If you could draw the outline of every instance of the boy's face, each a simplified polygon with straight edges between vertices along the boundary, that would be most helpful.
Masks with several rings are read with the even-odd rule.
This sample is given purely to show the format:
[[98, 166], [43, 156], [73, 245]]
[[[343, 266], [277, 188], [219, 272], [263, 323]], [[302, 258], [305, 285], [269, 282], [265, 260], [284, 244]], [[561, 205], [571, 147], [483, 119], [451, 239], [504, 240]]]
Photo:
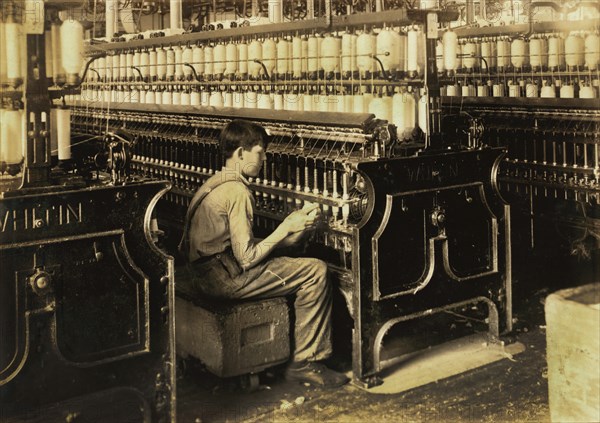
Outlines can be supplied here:
[[254, 145], [250, 151], [242, 149], [243, 164], [242, 169], [242, 174], [246, 177], [257, 177], [260, 173], [263, 163], [266, 158], [266, 153], [264, 148], [260, 145]]

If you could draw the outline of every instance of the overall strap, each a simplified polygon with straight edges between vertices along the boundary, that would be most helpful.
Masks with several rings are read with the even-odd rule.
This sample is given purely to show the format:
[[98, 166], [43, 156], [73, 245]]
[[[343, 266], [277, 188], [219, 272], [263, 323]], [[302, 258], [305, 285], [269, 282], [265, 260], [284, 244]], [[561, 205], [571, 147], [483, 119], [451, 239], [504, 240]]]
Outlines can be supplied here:
[[178, 246], [179, 251], [187, 260], [189, 253], [190, 244], [189, 239], [189, 231], [192, 218], [202, 202], [206, 197], [210, 193], [219, 186], [226, 182], [230, 182], [232, 180], [225, 180], [221, 177], [213, 177], [208, 180], [205, 183], [199, 190], [199, 195], [193, 199], [186, 213], [182, 236], [181, 240]]

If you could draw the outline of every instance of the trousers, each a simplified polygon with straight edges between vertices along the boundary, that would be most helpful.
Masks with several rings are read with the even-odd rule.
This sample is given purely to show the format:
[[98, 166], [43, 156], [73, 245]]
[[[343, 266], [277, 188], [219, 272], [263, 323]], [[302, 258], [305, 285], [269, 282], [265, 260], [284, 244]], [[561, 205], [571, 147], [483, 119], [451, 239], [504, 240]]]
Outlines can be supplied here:
[[177, 288], [188, 294], [206, 296], [224, 299], [263, 299], [294, 295], [295, 324], [292, 342], [293, 362], [324, 360], [332, 354], [331, 335], [332, 289], [327, 277], [327, 264], [321, 260], [313, 258], [274, 257], [233, 277], [228, 277], [218, 263], [198, 264], [188, 263], [190, 286]]

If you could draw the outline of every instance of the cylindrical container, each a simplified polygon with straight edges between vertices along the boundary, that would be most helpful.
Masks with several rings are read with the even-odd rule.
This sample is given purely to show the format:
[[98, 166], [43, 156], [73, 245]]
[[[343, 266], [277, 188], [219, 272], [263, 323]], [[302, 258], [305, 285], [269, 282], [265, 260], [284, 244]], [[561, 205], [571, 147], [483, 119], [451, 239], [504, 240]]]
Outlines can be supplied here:
[[538, 96], [538, 87], [536, 84], [532, 83], [528, 83], [526, 86], [526, 97], [533, 98], [539, 97]]
[[257, 92], [253, 91], [246, 91], [244, 99], [244, 103], [246, 108], [257, 108], [257, 104], [258, 100], [257, 96]]
[[584, 40], [581, 36], [574, 34], [570, 34], [565, 40], [565, 62], [567, 66], [572, 67], [576, 67], [583, 66], [584, 62]]
[[174, 61], [175, 65], [174, 76], [175, 80], [181, 80], [184, 74], [183, 69], [183, 51], [181, 47], [177, 45], [173, 46], [174, 56]]
[[24, 141], [25, 139], [23, 131], [24, 129], [24, 116], [22, 111], [18, 110], [14, 110], [0, 109], [2, 112], [1, 116], [2, 122], [0, 126], [0, 161], [4, 161], [8, 164], [13, 165], [19, 164], [23, 158]]
[[214, 91], [210, 94], [209, 99], [209, 106], [216, 107], [223, 107], [224, 105], [224, 100], [221, 92], [219, 91]]
[[339, 71], [339, 60], [341, 53], [339, 44], [336, 38], [330, 35], [328, 35], [323, 38], [321, 45], [321, 53], [320, 57], [321, 61], [321, 66], [324, 71], [326, 76], [331, 76]]
[[533, 69], [538, 69], [547, 67], [548, 61], [548, 56], [546, 40], [541, 38], [531, 38], [529, 44], [529, 48], [530, 64]]
[[407, 63], [406, 67], [407, 72], [412, 73], [417, 73], [419, 69], [418, 67], [419, 61], [419, 31], [414, 28], [410, 28], [407, 33]]
[[504, 85], [500, 84], [494, 84], [492, 88], [493, 97], [503, 97], [505, 96]]
[[273, 103], [270, 95], [267, 93], [261, 92], [263, 93], [257, 93], [257, 108], [260, 109], [264, 109], [269, 110], [273, 109]]
[[390, 28], [383, 28], [376, 37], [376, 53], [384, 68], [388, 72], [397, 70], [400, 66], [400, 62], [398, 44], [400, 41], [400, 35], [395, 31]]
[[189, 79], [192, 75], [192, 70], [189, 65], [193, 62], [193, 50], [188, 44], [183, 50], [181, 60], [182, 60], [181, 67], [183, 75], [185, 79]]
[[201, 78], [204, 73], [204, 49], [200, 46], [194, 46], [192, 49], [192, 58], [191, 63], [195, 70], [197, 75]]
[[308, 37], [308, 43], [307, 48], [308, 46], [307, 57], [307, 72], [311, 75], [317, 75], [319, 68], [319, 41], [317, 37], [313, 35]]
[[548, 67], [552, 69], [562, 68], [565, 64], [564, 45], [562, 38], [557, 36], [553, 36], [548, 39]]
[[204, 47], [204, 73], [206, 77], [211, 78], [214, 76], [214, 49], [212, 46], [208, 45]]
[[497, 61], [497, 68], [502, 69], [509, 67], [511, 63], [511, 46], [508, 40], [503, 39], [499, 39], [496, 43]]
[[[166, 78], [167, 70], [166, 64], [167, 62], [167, 54], [165, 48], [157, 47], [156, 51], [157, 57], [157, 77], [159, 80], [163, 80]], [[141, 53], [137, 52], [134, 56], [134, 66], [136, 66], [135, 62], [137, 56], [138, 60]], [[138, 61], [138, 67], [139, 63]]]
[[462, 52], [463, 58], [462, 62], [464, 68], [468, 70], [472, 70], [475, 68], [479, 68], [479, 60], [477, 56], [477, 44], [472, 41], [467, 41], [462, 47]]
[[248, 73], [248, 44], [242, 41], [237, 45], [238, 49], [238, 74], [245, 77]]
[[358, 69], [363, 77], [372, 72], [373, 70], [373, 65], [374, 61], [373, 56], [375, 52], [374, 46], [376, 45], [376, 39], [371, 33], [365, 32], [358, 36], [356, 44], [357, 65]]
[[596, 98], [596, 96], [594, 88], [588, 85], [582, 85], [579, 90], [579, 98], [586, 99], [591, 99]]
[[549, 85], [545, 82], [541, 89], [540, 96], [542, 98], [552, 98], [556, 97], [556, 94], [554, 86]]
[[253, 40], [248, 47], [248, 71], [250, 75], [254, 78], [258, 78], [261, 72], [262, 67], [258, 61], [262, 61], [263, 57], [263, 52], [262, 43], [258, 40]]
[[509, 97], [520, 97], [521, 95], [521, 93], [520, 86], [515, 84], [509, 84], [508, 87]]
[[524, 39], [519, 38], [512, 40], [511, 47], [511, 64], [516, 68], [522, 68], [528, 65], [529, 57], [527, 50], [527, 44]]
[[56, 115], [58, 155], [59, 161], [71, 159], [71, 114], [70, 109], [64, 108], [56, 109]]
[[598, 69], [598, 65], [600, 62], [600, 36], [596, 33], [589, 33], [586, 37], [584, 42], [585, 60], [585, 66], [590, 70], [594, 70]]
[[293, 78], [298, 79], [302, 78], [302, 39], [298, 36], [292, 37], [292, 50], [293, 54], [292, 59], [292, 68]]
[[560, 91], [560, 98], [573, 98], [575, 97], [574, 93], [574, 89], [573, 85], [567, 84], [561, 86]]
[[219, 43], [214, 47], [213, 54], [214, 65], [213, 70], [215, 76], [220, 79], [223, 74], [224, 74], [227, 67], [227, 63], [226, 52], [227, 50], [224, 44]]
[[277, 53], [276, 54], [277, 58], [276, 63], [276, 70], [279, 75], [283, 78], [289, 71], [289, 49], [290, 51], [289, 42], [285, 38], [281, 38], [277, 43], [276, 49]]
[[269, 76], [273, 75], [276, 66], [277, 50], [277, 46], [274, 40], [270, 38], [266, 38], [262, 44], [262, 57], [263, 63], [267, 71]]
[[67, 19], [61, 26], [60, 30], [61, 48], [62, 64], [67, 77], [67, 83], [70, 85], [76, 85], [79, 81], [79, 73], [82, 67], [84, 54], [83, 47], [83, 27], [81, 23], [73, 19]]
[[171, 46], [170, 48], [166, 49], [166, 78], [169, 80], [173, 80], [175, 76], [175, 52]]
[[349, 33], [345, 33], [342, 35], [341, 52], [341, 72], [343, 76], [347, 78], [354, 72], [359, 69], [357, 67], [356, 48], [356, 43], [358, 36], [355, 34]]

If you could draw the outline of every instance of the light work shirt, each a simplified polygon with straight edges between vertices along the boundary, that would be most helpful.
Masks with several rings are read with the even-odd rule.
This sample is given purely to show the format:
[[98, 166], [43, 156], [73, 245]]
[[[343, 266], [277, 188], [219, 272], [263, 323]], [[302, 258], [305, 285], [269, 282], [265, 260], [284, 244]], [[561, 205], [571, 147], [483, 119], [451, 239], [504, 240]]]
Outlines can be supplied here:
[[[252, 228], [255, 203], [251, 192], [248, 187], [249, 183], [247, 179], [238, 172], [224, 167], [221, 172], [215, 174], [211, 178], [225, 178], [226, 182], [213, 189], [204, 199], [192, 217], [189, 231], [190, 247], [190, 262], [202, 256], [210, 256], [222, 252], [231, 246], [235, 257], [245, 271], [258, 263], [257, 259], [260, 255], [257, 244], [260, 240], [255, 240]], [[202, 188], [194, 196], [198, 196]]]

